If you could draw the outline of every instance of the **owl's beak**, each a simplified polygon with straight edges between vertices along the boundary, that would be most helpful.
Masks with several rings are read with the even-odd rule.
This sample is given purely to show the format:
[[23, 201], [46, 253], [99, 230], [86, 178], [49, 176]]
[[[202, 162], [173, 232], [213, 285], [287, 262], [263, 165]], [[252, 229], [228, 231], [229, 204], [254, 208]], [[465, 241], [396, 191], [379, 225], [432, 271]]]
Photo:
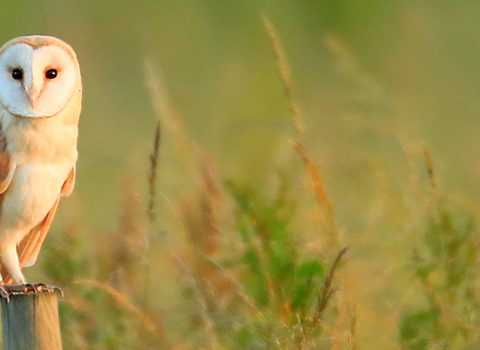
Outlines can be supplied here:
[[32, 108], [34, 105], [40, 94], [41, 90], [41, 89], [36, 88], [33, 86], [29, 87], [25, 86], [25, 90], [29, 101]]

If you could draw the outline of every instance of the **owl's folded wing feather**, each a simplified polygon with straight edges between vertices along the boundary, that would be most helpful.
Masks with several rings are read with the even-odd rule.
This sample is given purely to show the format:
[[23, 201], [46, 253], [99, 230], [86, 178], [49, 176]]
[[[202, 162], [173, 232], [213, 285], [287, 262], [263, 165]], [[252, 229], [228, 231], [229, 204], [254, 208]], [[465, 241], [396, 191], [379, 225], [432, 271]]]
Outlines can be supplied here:
[[75, 181], [75, 177], [76, 171], [75, 166], [73, 166], [67, 178], [62, 187], [61, 191], [61, 195], [64, 196], [68, 196], [72, 193], [74, 186]]
[[[29, 232], [17, 247], [17, 252], [19, 259], [20, 268], [27, 267], [34, 265], [36, 261], [42, 245], [45, 239], [56, 212], [61, 196], [64, 195], [68, 196], [72, 192], [75, 178], [75, 168], [73, 167], [63, 185], [60, 193], [49, 212], [41, 222]], [[2, 268], [2, 276], [5, 284], [9, 284], [12, 280], [10, 275]]]
[[[10, 184], [14, 174], [15, 170], [15, 165], [10, 156], [9, 152], [8, 154], [7, 140], [0, 125], [0, 221], [1, 219], [1, 209], [4, 197], [4, 194]], [[6, 270], [3, 266], [0, 266], [0, 272], [2, 276], [7, 275]]]
[[10, 184], [14, 174], [16, 166], [12, 160], [8, 151], [7, 145], [7, 141], [4, 134], [0, 128], [0, 194], [4, 193]]
[[27, 267], [34, 265], [38, 256], [41, 247], [45, 239], [54, 217], [57, 209], [60, 198], [60, 195], [54, 203], [52, 207], [41, 223], [40, 223], [30, 231], [28, 235], [21, 241], [17, 248], [17, 253], [19, 258], [19, 262], [20, 268]]
[[21, 242], [17, 249], [18, 257], [19, 255], [20, 268], [31, 266], [35, 263], [42, 245], [55, 215], [58, 204], [62, 195], [68, 196], [72, 192], [75, 178], [75, 167], [73, 167], [63, 185], [60, 194], [54, 203], [52, 207], [42, 222], [32, 229], [28, 235]]

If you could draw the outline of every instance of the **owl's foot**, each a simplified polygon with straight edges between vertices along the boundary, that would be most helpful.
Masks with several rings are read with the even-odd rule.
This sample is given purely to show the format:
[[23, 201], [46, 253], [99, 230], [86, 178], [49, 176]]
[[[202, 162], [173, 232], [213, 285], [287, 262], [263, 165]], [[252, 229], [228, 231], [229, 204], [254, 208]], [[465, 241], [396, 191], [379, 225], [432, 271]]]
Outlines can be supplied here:
[[50, 293], [59, 292], [63, 297], [63, 291], [58, 287], [54, 286], [50, 286], [43, 284], [22, 284], [18, 285], [0, 285], [0, 297], [6, 299], [8, 303], [11, 295], [28, 294], [46, 293]]
[[51, 286], [42, 283], [31, 285], [24, 285], [33, 287], [33, 292], [36, 293], [50, 293], [59, 292], [62, 296], [63, 298], [64, 294], [63, 292], [59, 287], [55, 286]]
[[9, 298], [11, 293], [5, 288], [6, 286], [2, 284], [0, 284], [0, 296], [1, 298], [5, 298], [7, 300], [7, 304], [9, 302]]

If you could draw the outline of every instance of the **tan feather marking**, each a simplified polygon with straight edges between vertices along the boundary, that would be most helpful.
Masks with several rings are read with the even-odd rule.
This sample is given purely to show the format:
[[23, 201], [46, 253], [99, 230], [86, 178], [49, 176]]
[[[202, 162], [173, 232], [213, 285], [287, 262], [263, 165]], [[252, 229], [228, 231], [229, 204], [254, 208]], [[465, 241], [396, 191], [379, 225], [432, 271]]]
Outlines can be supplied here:
[[0, 50], [0, 55], [9, 47], [13, 45], [21, 43], [31, 46], [35, 49], [45, 46], [51, 45], [58, 46], [62, 48], [76, 61], [76, 55], [70, 45], [59, 39], [54, 37], [48, 36], [40, 36], [34, 35], [32, 36], [28, 36], [18, 37], [11, 40], [3, 45]]
[[[32, 229], [28, 235], [23, 239], [17, 248], [17, 253], [19, 257], [19, 262], [20, 268], [23, 268], [27, 262], [31, 262], [29, 266], [34, 264], [38, 256], [41, 247], [45, 239], [56, 212], [60, 198], [59, 196], [42, 222]], [[10, 275], [2, 265], [1, 274], [3, 278], [4, 284], [9, 284], [13, 281]]]
[[11, 181], [13, 173], [13, 169], [11, 160], [7, 148], [7, 144], [5, 136], [0, 132], [0, 193], [4, 193]]
[[71, 170], [69, 174], [62, 187], [61, 191], [61, 195], [65, 196], [69, 196], [72, 192], [74, 187], [75, 179], [75, 165]]

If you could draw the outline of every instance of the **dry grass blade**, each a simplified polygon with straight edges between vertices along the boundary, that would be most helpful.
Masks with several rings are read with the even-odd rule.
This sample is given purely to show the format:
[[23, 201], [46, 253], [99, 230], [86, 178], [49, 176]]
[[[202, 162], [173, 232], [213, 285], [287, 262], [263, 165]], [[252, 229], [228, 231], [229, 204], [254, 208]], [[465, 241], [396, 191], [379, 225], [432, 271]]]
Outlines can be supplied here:
[[333, 345], [331, 350], [352, 350], [355, 344], [356, 322], [356, 303], [352, 296], [349, 296], [343, 293], [337, 297], [337, 306], [338, 310], [336, 326], [333, 332]]
[[385, 87], [363, 70], [361, 68], [357, 60], [345, 41], [338, 34], [327, 34], [325, 37], [325, 41], [327, 46], [330, 50], [337, 58], [339, 71], [343, 73], [347, 79], [360, 88], [363, 94], [365, 93], [369, 101], [378, 105], [389, 105]]
[[112, 286], [128, 295], [133, 295], [137, 290], [139, 286], [138, 279], [138, 272], [136, 267], [139, 262], [143, 260], [141, 255], [145, 248], [145, 243], [144, 234], [138, 219], [140, 211], [139, 206], [140, 198], [137, 193], [133, 190], [134, 186], [133, 179], [128, 173], [122, 177], [122, 206], [118, 234], [110, 237], [107, 242], [107, 246], [101, 249], [107, 253], [110, 278], [109, 282]]
[[319, 169], [314, 166], [307, 153], [306, 148], [303, 142], [303, 121], [301, 109], [294, 96], [293, 81], [286, 54], [278, 34], [271, 20], [264, 16], [262, 18], [264, 26], [271, 40], [285, 89], [287, 98], [293, 113], [295, 127], [297, 131], [297, 141], [292, 142], [297, 153], [301, 158], [305, 165], [312, 179], [317, 196], [317, 200], [324, 213], [324, 216], [321, 221], [329, 230], [331, 243], [336, 243], [338, 239], [338, 235], [334, 223], [334, 210], [333, 205], [328, 199], [326, 187], [324, 183]]
[[262, 16], [263, 24], [272, 42], [277, 60], [277, 62], [285, 88], [285, 92], [293, 112], [295, 126], [297, 130], [299, 139], [303, 137], [303, 125], [302, 114], [300, 105], [296, 102], [294, 94], [292, 74], [289, 66], [286, 54], [273, 22], [267, 16]]
[[103, 283], [99, 281], [88, 279], [82, 279], [75, 282], [75, 283], [83, 285], [87, 285], [103, 291], [112, 297], [119, 307], [129, 312], [136, 318], [143, 323], [145, 327], [153, 336], [157, 337], [161, 335], [154, 323], [148, 315], [141, 311], [138, 307], [134, 305], [132, 301], [128, 299], [125, 295], [121, 293], [114, 288], [107, 284]]
[[328, 34], [325, 39], [327, 46], [337, 58], [339, 62], [340, 67], [342, 71], [350, 73], [356, 73], [360, 72], [360, 67], [359, 69], [358, 63], [354, 55], [350, 51], [347, 47], [345, 43], [338, 35]]
[[355, 301], [353, 304], [353, 312], [351, 316], [352, 317], [350, 327], [350, 329], [347, 342], [348, 348], [353, 350], [355, 346], [356, 333], [357, 325], [357, 305]]
[[427, 170], [430, 182], [432, 189], [436, 189], [436, 183], [435, 174], [433, 170], [433, 164], [429, 149], [428, 148], [424, 148], [424, 152], [426, 163]]
[[300, 141], [292, 143], [297, 153], [301, 158], [305, 165], [312, 179], [314, 188], [316, 193], [316, 197], [320, 207], [324, 209], [327, 213], [326, 217], [329, 224], [333, 226], [334, 220], [334, 209], [333, 204], [329, 201], [326, 188], [320, 171], [312, 162], [308, 155], [304, 144]]
[[425, 147], [424, 150], [424, 154], [426, 163], [427, 171], [430, 182], [431, 188], [433, 193], [436, 194], [437, 192], [436, 178], [435, 173], [433, 169], [433, 164], [429, 149]]
[[155, 211], [155, 202], [156, 186], [157, 168], [159, 156], [160, 143], [161, 135], [161, 124], [160, 119], [157, 124], [154, 142], [154, 147], [153, 152], [150, 156], [150, 172], [148, 180], [149, 184], [149, 196], [150, 194], [148, 209], [148, 215], [151, 221], [153, 222], [156, 216]]
[[221, 346], [218, 338], [218, 334], [216, 330], [215, 322], [212, 318], [208, 306], [208, 302], [205, 298], [205, 292], [199, 284], [198, 278], [196, 278], [195, 273], [190, 266], [186, 263], [179, 257], [174, 254], [175, 259], [179, 262], [179, 266], [181, 267], [184, 273], [183, 275], [187, 277], [187, 281], [188, 281], [195, 296], [196, 304], [199, 308], [200, 314], [202, 321], [202, 327], [205, 331], [205, 335], [210, 344], [210, 349], [215, 350], [221, 350], [223, 346]]
[[184, 124], [170, 104], [167, 90], [164, 84], [160, 73], [150, 59], [145, 59], [144, 64], [144, 73], [146, 81], [146, 86], [153, 104], [154, 110], [157, 117], [170, 132], [174, 137], [175, 141], [181, 146], [186, 147], [188, 153], [195, 150], [196, 147], [193, 141], [187, 135]]
[[[146, 83], [157, 117], [163, 123], [157, 125], [157, 132], [154, 145], [154, 152], [150, 158], [152, 173], [158, 160], [158, 151], [161, 134], [163, 127], [173, 136], [176, 145], [179, 152], [185, 159], [188, 165], [195, 164], [199, 166], [203, 180], [209, 193], [214, 192], [217, 199], [220, 198], [218, 186], [213, 183], [213, 174], [217, 172], [212, 161], [207, 160], [205, 153], [187, 133], [183, 121], [173, 108], [169, 102], [167, 90], [163, 82], [160, 72], [150, 59], [146, 59], [144, 63], [144, 68]], [[150, 189], [154, 188], [154, 178], [150, 176]], [[210, 172], [207, 176], [204, 172]], [[212, 179], [205, 179], [209, 177]]]
[[338, 254], [333, 264], [325, 281], [325, 284], [322, 290], [321, 294], [318, 298], [317, 306], [313, 320], [313, 325], [321, 323], [322, 318], [327, 305], [331, 296], [335, 291], [332, 287], [333, 278], [340, 262], [343, 256], [347, 251], [349, 247], [344, 247]]

